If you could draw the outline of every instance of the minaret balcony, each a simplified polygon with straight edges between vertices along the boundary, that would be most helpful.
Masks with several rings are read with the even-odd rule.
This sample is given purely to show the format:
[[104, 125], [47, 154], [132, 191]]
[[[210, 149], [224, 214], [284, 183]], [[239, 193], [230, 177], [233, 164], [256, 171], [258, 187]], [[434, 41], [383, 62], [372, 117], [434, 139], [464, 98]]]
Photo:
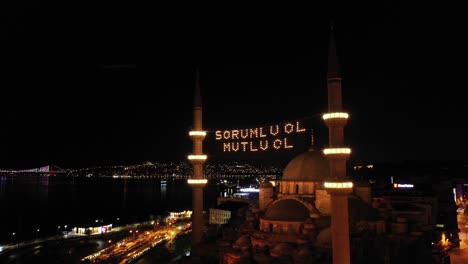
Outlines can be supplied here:
[[353, 186], [353, 182], [349, 181], [326, 181], [328, 182], [324, 182], [324, 188], [331, 194], [349, 194], [352, 190]]
[[207, 155], [188, 155], [188, 160], [201, 160], [205, 161], [207, 159]]
[[207, 179], [189, 179], [188, 178], [187, 183], [191, 185], [198, 186], [206, 185], [208, 181]]
[[202, 139], [206, 137], [207, 134], [206, 131], [191, 131], [189, 132], [189, 136], [190, 136], [195, 139], [196, 138], [202, 138]]
[[322, 117], [324, 120], [324, 121], [328, 127], [344, 127], [347, 123], [349, 116], [349, 114], [345, 112], [330, 112], [332, 113], [327, 113], [322, 116]]
[[323, 154], [327, 156], [335, 156], [337, 155], [342, 156], [340, 155], [349, 156], [351, 153], [351, 149], [349, 148], [327, 148], [323, 149]]
[[188, 155], [188, 160], [193, 164], [197, 164], [204, 163], [206, 161], [207, 157], [207, 155]]
[[349, 188], [353, 188], [353, 182], [349, 181], [334, 181], [332, 182], [324, 182], [324, 187], [327, 188], [342, 189]]

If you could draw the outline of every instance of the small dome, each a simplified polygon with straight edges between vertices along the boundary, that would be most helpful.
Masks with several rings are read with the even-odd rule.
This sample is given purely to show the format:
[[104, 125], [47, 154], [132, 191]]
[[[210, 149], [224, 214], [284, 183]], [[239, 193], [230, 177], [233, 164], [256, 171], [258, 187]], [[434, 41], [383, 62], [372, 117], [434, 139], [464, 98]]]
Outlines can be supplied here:
[[291, 199], [285, 199], [277, 202], [268, 207], [265, 213], [265, 219], [271, 220], [284, 221], [305, 221], [309, 216], [309, 211], [303, 204], [298, 201]]
[[272, 183], [269, 181], [263, 181], [265, 182], [261, 182], [259, 186], [259, 188], [272, 188], [274, 187]]
[[332, 242], [331, 239], [331, 228], [329, 227], [324, 229], [323, 229], [317, 236], [315, 245], [321, 247], [330, 247]]
[[312, 255], [312, 251], [307, 247], [305, 246], [301, 246], [301, 247], [297, 249], [297, 255], [303, 257], [311, 256]]
[[304, 245], [302, 245], [298, 247], [294, 253], [293, 257], [294, 261], [292, 262], [297, 263], [315, 263], [313, 260], [313, 251], [306, 246]]
[[313, 208], [310, 213], [310, 218], [316, 219], [321, 217], [321, 215], [319, 211], [317, 210], [315, 206], [313, 206]]
[[291, 160], [286, 167], [283, 172], [282, 181], [323, 181], [329, 176], [328, 162], [324, 155], [319, 151], [314, 151], [312, 148], [308, 151], [300, 154]]
[[245, 236], [241, 236], [233, 245], [233, 248], [236, 249], [247, 250], [250, 246], [250, 237], [246, 235], [243, 235]]
[[287, 256], [292, 254], [294, 250], [294, 248], [291, 244], [282, 242], [276, 245], [271, 251], [271, 255], [276, 257], [283, 256]]
[[240, 246], [243, 246], [250, 245], [250, 237], [248, 235], [244, 235], [237, 239], [238, 240], [234, 243]]

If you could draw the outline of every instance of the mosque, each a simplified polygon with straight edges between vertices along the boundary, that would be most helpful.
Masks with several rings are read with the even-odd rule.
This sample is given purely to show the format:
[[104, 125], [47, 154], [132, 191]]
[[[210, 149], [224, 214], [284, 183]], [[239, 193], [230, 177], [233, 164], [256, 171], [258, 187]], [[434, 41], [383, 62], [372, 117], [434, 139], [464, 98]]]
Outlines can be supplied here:
[[[323, 152], [312, 146], [305, 152], [300, 154], [291, 160], [283, 171], [282, 179], [278, 181], [266, 181], [260, 184], [258, 207], [251, 207], [247, 213], [246, 222], [242, 228], [240, 237], [231, 245], [226, 245], [220, 255], [221, 263], [241, 263], [241, 260], [246, 258], [253, 259], [258, 263], [271, 263], [275, 261], [282, 263], [313, 263], [318, 260], [331, 263], [332, 249], [331, 215], [331, 196], [323, 185], [329, 176], [328, 161]], [[385, 222], [378, 219], [377, 213], [371, 206], [369, 186], [354, 186], [355, 194], [348, 196], [350, 216], [354, 222], [365, 222], [374, 233], [385, 233]]]
[[418, 197], [416, 202], [412, 201], [416, 197], [412, 196], [408, 200], [402, 201], [398, 193], [394, 201], [387, 197], [371, 197], [371, 188], [369, 182], [353, 182], [348, 178], [347, 161], [352, 150], [345, 145], [344, 136], [344, 128], [348, 121], [349, 114], [342, 109], [341, 74], [335, 44], [333, 24], [330, 29], [330, 37], [327, 78], [328, 98], [328, 111], [321, 117], [329, 130], [328, 147], [320, 149], [316, 146], [312, 134], [312, 143], [308, 150], [289, 161], [280, 180], [265, 181], [260, 184], [258, 201], [250, 201], [245, 214], [245, 221], [233, 228], [229, 226], [214, 240], [207, 244], [203, 212], [203, 189], [208, 182], [203, 173], [203, 164], [208, 157], [203, 153], [202, 142], [206, 135], [202, 128], [202, 108], [200, 92], [197, 81], [194, 105], [194, 130], [188, 132], [193, 141], [193, 153], [187, 157], [193, 165], [194, 175], [187, 180], [193, 191], [192, 198], [193, 206], [191, 259], [200, 263], [221, 263], [225, 264], [246, 263], [329, 263], [350, 264], [352, 258], [354, 263], [391, 263], [412, 263], [424, 259], [425, 264], [431, 256], [430, 235], [434, 225], [431, 217], [437, 208], [429, 197]]
[[240, 229], [240, 235], [232, 244], [226, 243], [220, 251], [220, 263], [240, 263], [246, 259], [253, 259], [258, 263], [312, 263], [316, 261], [323, 263], [350, 263], [349, 226], [359, 222], [366, 222], [366, 227], [375, 233], [385, 233], [385, 223], [378, 219], [376, 210], [371, 206], [370, 185], [356, 186], [346, 178], [346, 161], [351, 149], [343, 147], [343, 129], [349, 115], [341, 110], [341, 78], [338, 65], [332, 26], [330, 36], [330, 46], [328, 66], [329, 108], [328, 120], [324, 119], [330, 131], [330, 148], [319, 150], [314, 145], [314, 138], [308, 150], [292, 159], [284, 169], [281, 181], [266, 181], [260, 184], [258, 206], [251, 207], [246, 216], [246, 221]]

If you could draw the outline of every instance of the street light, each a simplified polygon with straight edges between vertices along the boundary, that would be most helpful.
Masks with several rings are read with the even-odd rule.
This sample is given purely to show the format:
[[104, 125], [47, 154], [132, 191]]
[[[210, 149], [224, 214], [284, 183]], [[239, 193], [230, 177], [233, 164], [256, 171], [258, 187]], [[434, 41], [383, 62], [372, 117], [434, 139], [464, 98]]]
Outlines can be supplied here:
[[36, 231], [36, 240], [38, 238], [38, 234], [40, 231], [39, 227]]

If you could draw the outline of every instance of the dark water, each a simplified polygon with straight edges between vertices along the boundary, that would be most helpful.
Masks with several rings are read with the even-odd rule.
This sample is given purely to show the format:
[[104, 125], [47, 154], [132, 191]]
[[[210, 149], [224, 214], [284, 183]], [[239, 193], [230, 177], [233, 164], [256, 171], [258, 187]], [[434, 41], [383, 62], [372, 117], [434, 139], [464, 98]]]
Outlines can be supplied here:
[[[159, 179], [130, 179], [58, 177], [18, 176], [0, 176], [0, 244], [20, 241], [53, 235], [63, 232], [66, 224], [68, 230], [76, 226], [89, 226], [98, 221], [107, 224], [121, 225], [132, 222], [148, 220], [152, 217], [162, 216], [168, 211], [191, 210], [191, 190], [185, 180], [168, 181], [163, 185]], [[208, 185], [204, 192], [204, 207], [208, 208], [215, 205], [217, 196], [220, 191], [215, 185]]]

